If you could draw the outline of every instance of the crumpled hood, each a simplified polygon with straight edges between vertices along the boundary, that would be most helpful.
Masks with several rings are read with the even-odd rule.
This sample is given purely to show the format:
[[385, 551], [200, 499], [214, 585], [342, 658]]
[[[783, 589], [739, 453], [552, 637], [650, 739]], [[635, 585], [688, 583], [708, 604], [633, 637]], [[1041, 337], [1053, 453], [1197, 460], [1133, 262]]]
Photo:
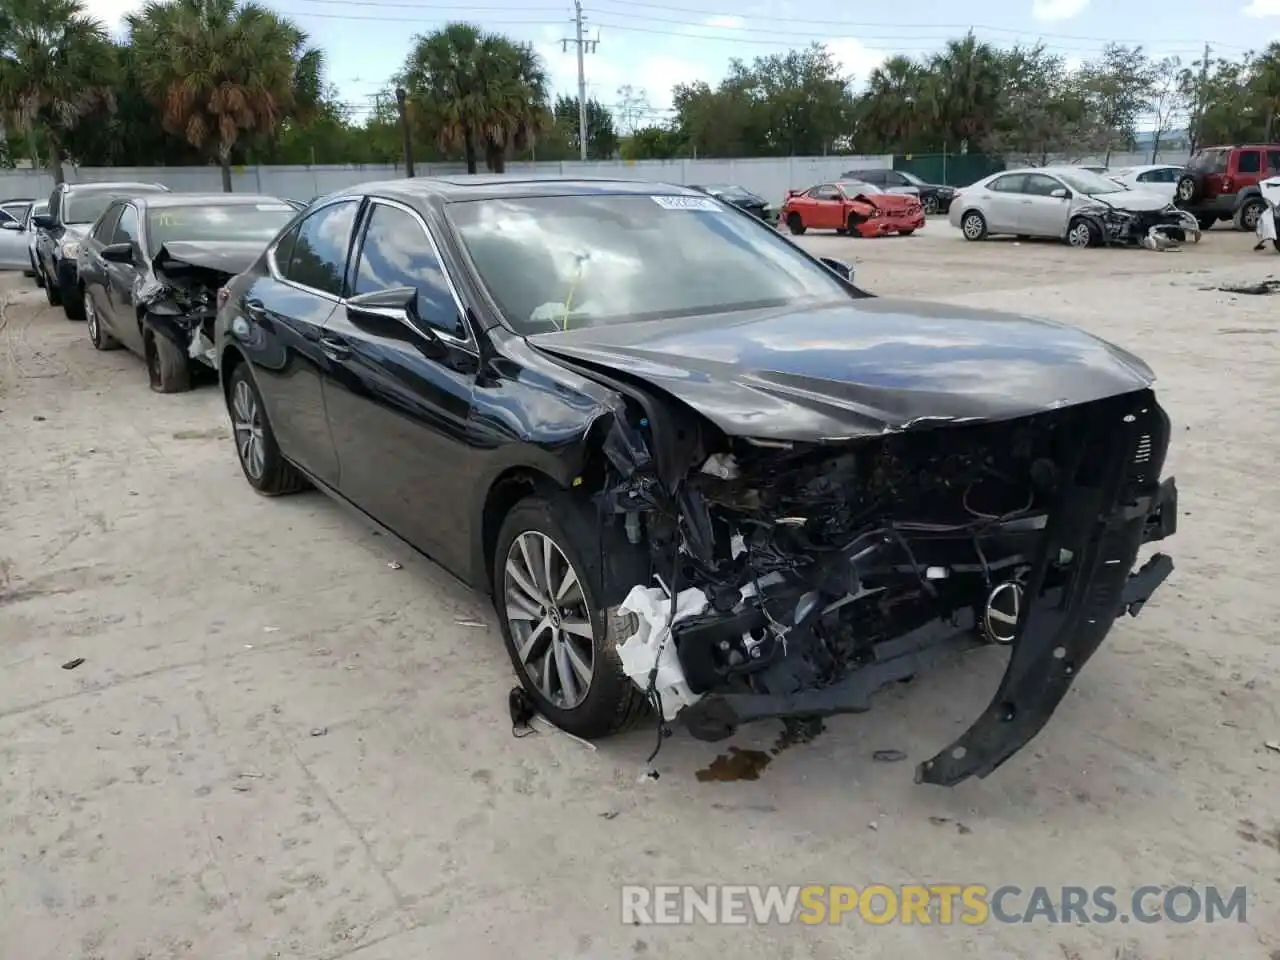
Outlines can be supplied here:
[[232, 276], [240, 274], [249, 268], [265, 250], [266, 242], [250, 241], [171, 241], [162, 246], [155, 259], [155, 266], [159, 269], [187, 266], [192, 266], [212, 270]]
[[1089, 198], [1101, 204], [1111, 206], [1121, 210], [1136, 212], [1148, 212], [1159, 211], [1171, 205], [1171, 192], [1158, 192], [1154, 190], [1128, 190], [1121, 193], [1112, 193]]
[[821, 440], [872, 435], [947, 422], [1008, 419], [1146, 388], [1155, 380], [1151, 369], [1133, 354], [1074, 328], [1029, 317], [945, 305], [885, 298], [870, 298], [813, 309], [774, 311], [598, 326], [531, 336], [528, 342], [549, 354], [597, 365], [644, 381], [685, 402], [729, 435], [784, 440]]
[[866, 194], [860, 193], [855, 195], [857, 199], [872, 203], [879, 209], [887, 213], [904, 213], [920, 206], [918, 193], [895, 193]]
[[65, 224], [61, 235], [58, 239], [60, 243], [71, 242], [80, 242], [84, 240], [93, 224]]

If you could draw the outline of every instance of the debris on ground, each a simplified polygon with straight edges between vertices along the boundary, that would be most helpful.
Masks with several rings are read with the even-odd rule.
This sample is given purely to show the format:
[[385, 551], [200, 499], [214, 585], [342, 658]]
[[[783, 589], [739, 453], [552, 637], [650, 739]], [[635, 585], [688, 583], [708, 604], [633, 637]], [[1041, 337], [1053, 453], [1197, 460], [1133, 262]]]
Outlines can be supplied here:
[[266, 626], [262, 629], [264, 633], [271, 633], [278, 632], [281, 628], [277, 626]]
[[1280, 280], [1268, 278], [1268, 279], [1252, 283], [1226, 284], [1220, 285], [1217, 289], [1223, 292], [1251, 295], [1268, 295], [1280, 292]]
[[455, 622], [457, 625], [477, 628], [483, 628], [487, 625], [478, 620], [470, 619], [456, 619]]
[[1275, 752], [1280, 753], [1280, 741], [1268, 740], [1264, 745], [1266, 749]]
[[388, 568], [394, 570], [398, 570], [402, 569], [402, 564], [397, 561], [392, 561], [387, 563]]
[[328, 731], [326, 727], [317, 727], [311, 729], [310, 734], [313, 737], [318, 737], [326, 735]]
[[85, 662], [85, 658], [79, 657], [66, 662], [62, 664], [62, 669], [67, 670], [73, 670], [80, 666]]
[[874, 750], [873, 757], [874, 761], [887, 762], [897, 762], [907, 759], [907, 755], [904, 751], [893, 749]]

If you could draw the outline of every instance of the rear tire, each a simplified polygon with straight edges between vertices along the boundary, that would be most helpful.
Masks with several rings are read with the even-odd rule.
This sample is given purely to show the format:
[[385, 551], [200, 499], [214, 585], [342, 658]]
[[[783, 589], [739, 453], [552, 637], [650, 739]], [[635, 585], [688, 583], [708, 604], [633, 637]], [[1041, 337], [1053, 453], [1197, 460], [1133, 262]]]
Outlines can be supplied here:
[[264, 496], [279, 496], [298, 492], [307, 488], [309, 483], [304, 475], [281, 454], [259, 392], [250, 374], [248, 364], [241, 362], [232, 369], [227, 381], [227, 407], [232, 424], [238, 459], [246, 479], [253, 489]]
[[117, 350], [120, 346], [119, 342], [102, 328], [101, 320], [92, 301], [91, 296], [86, 289], [84, 296], [84, 303], [83, 310], [86, 320], [87, 331], [92, 344], [97, 351]]
[[1258, 199], [1249, 199], [1236, 212], [1233, 218], [1235, 229], [1245, 232], [1253, 232], [1257, 226], [1258, 219], [1267, 208], [1265, 201]]
[[[568, 494], [561, 492], [549, 495], [534, 494], [519, 502], [504, 519], [497, 540], [493, 568], [494, 602], [506, 647], [521, 684], [540, 710], [555, 726], [584, 739], [601, 738], [633, 726], [649, 713], [644, 693], [623, 672], [615, 646], [618, 631], [611, 629], [600, 599], [605, 593], [600, 555], [598, 522], [594, 514]], [[543, 568], [543, 554], [534, 548], [549, 541], [554, 545], [551, 589], [542, 588], [546, 575], [531, 581], [525, 554], [531, 557], [534, 574]], [[590, 679], [582, 693], [580, 668], [590, 650]], [[590, 639], [554, 626], [571, 622], [579, 632], [590, 625]], [[578, 585], [559, 593], [561, 585], [570, 581], [564, 566], [571, 568]], [[524, 636], [515, 637], [512, 625], [519, 624]], [[542, 611], [555, 607], [553, 620]], [[572, 678], [566, 685], [561, 679], [567, 671]], [[540, 591], [534, 596], [522, 582]]]
[[915, 232], [915, 228], [911, 228], [913, 229], [908, 229], [899, 231], [899, 235], [905, 237], [911, 236]]
[[793, 235], [802, 235], [806, 232], [806, 228], [800, 215], [796, 213], [790, 213], [786, 221], [788, 228]]
[[150, 386], [154, 392], [167, 394], [185, 392], [191, 390], [191, 377], [190, 362], [184, 353], [168, 338], [148, 331], [144, 340], [146, 359]]

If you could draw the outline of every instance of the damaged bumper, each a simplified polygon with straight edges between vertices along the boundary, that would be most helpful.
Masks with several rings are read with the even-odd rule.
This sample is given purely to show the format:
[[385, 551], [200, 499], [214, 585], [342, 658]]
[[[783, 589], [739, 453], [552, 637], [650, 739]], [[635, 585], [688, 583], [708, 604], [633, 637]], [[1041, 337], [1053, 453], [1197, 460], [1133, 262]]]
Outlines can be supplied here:
[[923, 227], [926, 219], [922, 209], [918, 214], [884, 214], [866, 220], [856, 226], [855, 230], [860, 236], [867, 238], [917, 230]]
[[[902, 433], [849, 448], [823, 447], [811, 456], [791, 450], [753, 466], [724, 453], [708, 456], [698, 474], [671, 484], [677, 450], [658, 451], [667, 481], [651, 473], [641, 436], [616, 428], [604, 448], [619, 472], [617, 485], [602, 494], [601, 511], [625, 515], [630, 542], [649, 540], [657, 570], [684, 570], [675, 603], [661, 587], [636, 587], [609, 621], [630, 626], [613, 637], [627, 674], [700, 740], [721, 740], [752, 720], [866, 712], [877, 690], [920, 673], [943, 654], [992, 643], [1009, 647], [1009, 660], [995, 697], [966, 732], [917, 769], [916, 781], [946, 786], [989, 774], [1039, 733], [1118, 617], [1137, 614], [1174, 567], [1158, 552], [1136, 570], [1139, 548], [1174, 534], [1178, 518], [1174, 479], [1159, 479], [1169, 439], [1169, 420], [1148, 389], [1016, 421]], [[678, 491], [667, 502], [662, 488]]]
[[1105, 244], [1138, 245], [1149, 250], [1165, 250], [1175, 248], [1185, 242], [1198, 243], [1202, 235], [1200, 224], [1193, 215], [1171, 204], [1161, 210], [1151, 211], [1130, 211], [1108, 208], [1091, 209], [1084, 214], [1091, 218], [1099, 228]]

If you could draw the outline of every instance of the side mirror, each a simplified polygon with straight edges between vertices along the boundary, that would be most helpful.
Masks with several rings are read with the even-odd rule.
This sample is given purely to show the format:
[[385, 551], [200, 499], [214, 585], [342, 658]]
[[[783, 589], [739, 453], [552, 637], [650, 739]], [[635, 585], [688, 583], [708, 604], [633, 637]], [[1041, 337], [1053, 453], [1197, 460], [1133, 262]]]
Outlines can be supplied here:
[[129, 242], [120, 242], [106, 245], [101, 249], [101, 255], [103, 259], [114, 263], [131, 264], [135, 262], [134, 248]]
[[1070, 193], [1067, 189], [1059, 187], [1052, 190], [1050, 194], [1051, 197], [1059, 199], [1065, 199], [1070, 197]]
[[32, 218], [32, 222], [37, 228], [44, 229], [53, 229], [56, 225], [54, 219], [45, 213], [40, 215], [36, 215]]
[[846, 281], [852, 282], [853, 276], [853, 268], [847, 263], [837, 259], [826, 257], [819, 258], [823, 264]]
[[406, 341], [406, 326], [421, 335], [412, 339], [426, 355], [433, 358], [441, 356], [445, 352], [444, 345], [429, 324], [422, 320], [417, 311], [418, 289], [408, 286], [401, 286], [354, 296], [348, 299], [346, 305], [347, 318], [355, 326], [376, 335]]
[[0, 229], [17, 232], [22, 232], [22, 224], [16, 221], [7, 220], [0, 224]]

